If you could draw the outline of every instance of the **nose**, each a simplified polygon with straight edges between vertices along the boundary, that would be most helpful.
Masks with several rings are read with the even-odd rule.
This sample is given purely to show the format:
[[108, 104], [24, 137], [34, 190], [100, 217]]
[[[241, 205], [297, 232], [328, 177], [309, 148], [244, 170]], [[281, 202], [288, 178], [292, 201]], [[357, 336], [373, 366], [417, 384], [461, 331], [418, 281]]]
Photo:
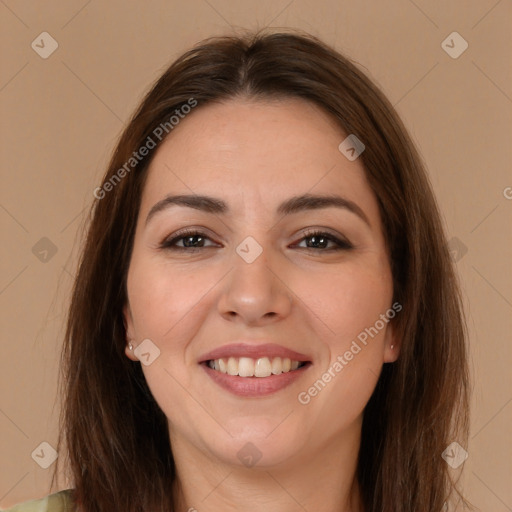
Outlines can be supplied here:
[[278, 269], [275, 264], [271, 266], [265, 250], [254, 262], [248, 263], [236, 254], [233, 260], [234, 267], [226, 278], [218, 303], [219, 312], [225, 319], [242, 323], [253, 326], [264, 325], [281, 320], [289, 315], [292, 307], [292, 292], [288, 286], [282, 269]]

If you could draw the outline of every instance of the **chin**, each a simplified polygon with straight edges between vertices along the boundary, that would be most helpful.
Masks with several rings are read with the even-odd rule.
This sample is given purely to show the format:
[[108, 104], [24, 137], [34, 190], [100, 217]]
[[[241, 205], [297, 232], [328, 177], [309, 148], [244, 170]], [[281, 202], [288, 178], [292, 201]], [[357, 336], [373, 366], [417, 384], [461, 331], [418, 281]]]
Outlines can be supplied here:
[[282, 419], [270, 421], [266, 419], [260, 422], [252, 420], [249, 426], [246, 418], [244, 424], [235, 425], [231, 423], [227, 429], [233, 437], [226, 434], [220, 442], [209, 446], [215, 456], [228, 464], [239, 466], [245, 466], [249, 468], [260, 469], [275, 467], [290, 462], [307, 442], [307, 437], [304, 433], [305, 429], [301, 427], [302, 435], [290, 428], [292, 426], [284, 424], [292, 418], [283, 419], [287, 416], [283, 415]]

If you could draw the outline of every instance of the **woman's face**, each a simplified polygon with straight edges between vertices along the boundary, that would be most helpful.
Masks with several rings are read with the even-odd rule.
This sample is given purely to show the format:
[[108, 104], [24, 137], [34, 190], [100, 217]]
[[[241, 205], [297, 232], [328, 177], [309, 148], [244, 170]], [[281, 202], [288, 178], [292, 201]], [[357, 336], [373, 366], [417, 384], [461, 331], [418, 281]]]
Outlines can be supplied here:
[[337, 148], [346, 137], [329, 116], [309, 102], [297, 99], [267, 102], [238, 99], [197, 108], [176, 127], [154, 155], [142, 198], [127, 281], [128, 303], [124, 311], [128, 337], [135, 349], [125, 355], [140, 361], [151, 392], [168, 419], [173, 450], [200, 453], [212, 460], [235, 464], [270, 466], [298, 462], [340, 443], [358, 444], [362, 412], [374, 389], [384, 362], [394, 361], [399, 353], [390, 320], [400, 308], [392, 308], [392, 278], [376, 199], [368, 184], [360, 158], [351, 161]]

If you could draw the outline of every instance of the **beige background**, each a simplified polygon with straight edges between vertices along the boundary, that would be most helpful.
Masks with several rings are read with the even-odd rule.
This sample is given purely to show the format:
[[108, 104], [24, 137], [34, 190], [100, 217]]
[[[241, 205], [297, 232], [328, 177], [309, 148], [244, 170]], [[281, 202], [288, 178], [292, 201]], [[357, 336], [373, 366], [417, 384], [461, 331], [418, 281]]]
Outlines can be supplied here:
[[[121, 128], [147, 88], [176, 56], [200, 39], [242, 28], [297, 27], [315, 34], [356, 60], [386, 93], [406, 123], [425, 160], [450, 234], [467, 304], [474, 383], [472, 431], [463, 473], [465, 493], [481, 511], [503, 512], [512, 510], [510, 425], [511, 415], [512, 241], [509, 233], [512, 208], [511, 141], [512, 111], [510, 22], [512, 9], [510, 0], [455, 1], [399, 0], [386, 1], [310, 0], [245, 1], [229, 0], [153, 1], [147, 2], [86, 0], [33, 2], [26, 0], [0, 0], [2, 59], [0, 79], [2, 193], [0, 213], [3, 237], [0, 286], [3, 324], [0, 366], [0, 507], [47, 494], [51, 469], [42, 469], [30, 456], [43, 441], [56, 446], [58, 405], [55, 398], [57, 363], [70, 287], [75, 271], [76, 247], [85, 207], [89, 205]], [[30, 45], [45, 30], [58, 42], [58, 48], [47, 60], [40, 57]], [[455, 60], [443, 50], [442, 42], [456, 30], [470, 46]], [[45, 236], [58, 251], [45, 254], [32, 248]], [[449, 43], [457, 50], [460, 42]]]

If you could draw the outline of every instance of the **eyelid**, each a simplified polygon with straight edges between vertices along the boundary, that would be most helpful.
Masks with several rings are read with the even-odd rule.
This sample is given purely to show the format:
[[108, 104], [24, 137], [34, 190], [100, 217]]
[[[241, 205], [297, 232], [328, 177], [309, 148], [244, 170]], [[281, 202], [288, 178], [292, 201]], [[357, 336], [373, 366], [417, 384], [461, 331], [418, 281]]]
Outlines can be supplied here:
[[[174, 233], [165, 237], [158, 247], [162, 249], [166, 249], [171, 248], [179, 250], [181, 249], [186, 250], [192, 250], [195, 248], [189, 248], [172, 245], [172, 243], [180, 240], [188, 236], [201, 236], [206, 239], [207, 239], [216, 244], [219, 242], [215, 242], [208, 229], [203, 227], [188, 227], [179, 230]], [[195, 249], [201, 249], [200, 247]]]
[[[166, 250], [172, 250], [188, 252], [200, 251], [202, 249], [211, 248], [219, 245], [210, 234], [210, 230], [203, 227], [188, 227], [179, 230], [172, 234], [167, 236], [158, 246], [159, 249]], [[299, 238], [293, 243], [291, 247], [296, 246], [308, 238], [315, 236], [325, 235], [328, 240], [336, 246], [329, 248], [299, 247], [301, 249], [312, 252], [329, 252], [341, 250], [349, 250], [355, 247], [345, 236], [333, 233], [329, 228], [318, 227], [307, 228], [301, 233]], [[214, 244], [201, 247], [182, 247], [175, 244], [188, 236], [199, 236], [210, 241]]]
[[[331, 241], [337, 245], [337, 248], [341, 250], [344, 249], [346, 250], [355, 248], [354, 246], [345, 236], [334, 233], [329, 228], [319, 227], [312, 228], [307, 228], [300, 234], [300, 238], [293, 244], [295, 245], [301, 242], [305, 239], [313, 236], [326, 235]], [[335, 250], [336, 248], [332, 248], [330, 249], [323, 249], [323, 252], [327, 252], [331, 250]], [[303, 248], [315, 251], [317, 249], [311, 248]]]

